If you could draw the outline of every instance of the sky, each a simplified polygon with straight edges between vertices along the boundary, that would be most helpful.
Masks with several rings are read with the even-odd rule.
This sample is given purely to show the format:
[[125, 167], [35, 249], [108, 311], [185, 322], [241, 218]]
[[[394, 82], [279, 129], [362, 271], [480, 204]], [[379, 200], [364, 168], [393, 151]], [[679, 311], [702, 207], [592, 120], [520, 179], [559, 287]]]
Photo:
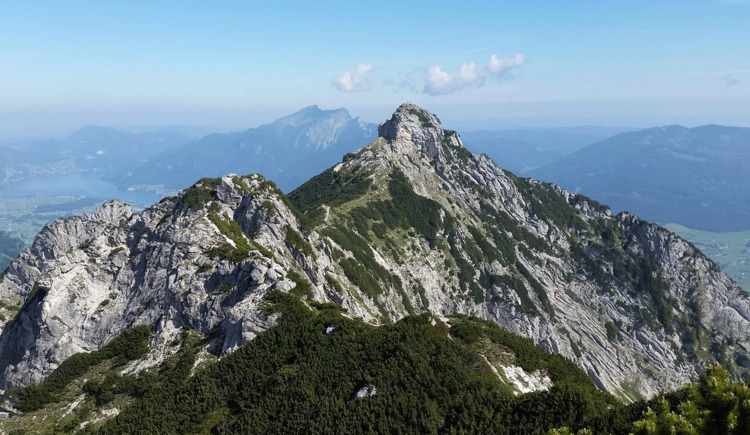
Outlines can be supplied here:
[[315, 103], [324, 109], [345, 108], [369, 122], [384, 122], [400, 103], [410, 101], [436, 113], [448, 129], [469, 130], [520, 127], [591, 125], [643, 127], [672, 124], [691, 126], [711, 123], [750, 126], [750, 0], [629, 1], [429, 1], [327, 2], [277, 1], [273, 2], [165, 0], [145, 1], [0, 0], [0, 139], [63, 135], [90, 123], [115, 127], [183, 125], [229, 130], [256, 127]]

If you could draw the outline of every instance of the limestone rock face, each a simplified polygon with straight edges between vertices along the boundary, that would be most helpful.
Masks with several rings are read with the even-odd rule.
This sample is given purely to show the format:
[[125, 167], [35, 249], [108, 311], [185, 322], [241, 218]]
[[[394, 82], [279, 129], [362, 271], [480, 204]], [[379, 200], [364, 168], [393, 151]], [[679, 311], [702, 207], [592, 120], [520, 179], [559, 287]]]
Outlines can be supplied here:
[[[396, 320], [410, 313], [430, 311], [439, 316], [460, 312], [488, 319], [578, 363], [597, 384], [628, 401], [678, 387], [696, 378], [706, 365], [719, 360], [737, 374], [749, 370], [750, 303], [744, 292], [694, 247], [666, 230], [625, 213], [612, 217], [608, 208], [555, 186], [513, 176], [486, 157], [469, 154], [455, 132], [443, 130], [436, 115], [405, 103], [378, 129], [381, 137], [286, 196], [259, 175], [202, 180], [176, 198], [168, 198], [135, 216], [126, 205], [109, 201], [96, 214], [59, 220], [44, 227], [31, 248], [12, 262], [0, 284], [2, 327], [0, 338], [0, 387], [13, 387], [39, 381], [73, 353], [98, 349], [123, 329], [139, 324], [153, 324], [156, 331], [150, 363], [157, 364], [169, 355], [168, 344], [185, 324], [207, 336], [213, 352], [228, 353], [275, 323], [275, 317], [265, 315], [261, 307], [270, 290], [293, 291], [312, 301], [336, 303], [373, 324]], [[537, 389], [550, 387], [541, 373], [518, 378]]]
[[[138, 324], [155, 324], [157, 341], [165, 342], [173, 340], [184, 324], [206, 334], [212, 331], [221, 337], [214, 345], [222, 352], [234, 349], [273, 324], [274, 320], [262, 314], [258, 308], [270, 289], [290, 290], [296, 284], [285, 279], [286, 269], [274, 259], [271, 250], [265, 256], [252, 249], [243, 261], [235, 263], [210, 254], [210, 250], [223, 243], [234, 246], [235, 242], [222, 233], [204, 210], [194, 210], [175, 199], [167, 199], [137, 215], [133, 215], [128, 206], [114, 201], [106, 203], [95, 214], [61, 220], [48, 224], [39, 235], [32, 247], [11, 264], [0, 286], [1, 300], [26, 300], [15, 318], [5, 324], [0, 340], [0, 362], [4, 387], [13, 387], [39, 381], [68, 357], [78, 352], [96, 350], [121, 331]], [[284, 249], [280, 215], [290, 214], [275, 191], [269, 187], [251, 200], [242, 201], [242, 188], [258, 187], [262, 180], [244, 178], [241, 188], [226, 176], [216, 188], [215, 195], [227, 202], [215, 202], [214, 216], [232, 216], [237, 210], [253, 222], [255, 232], [269, 249]], [[280, 212], [272, 217], [260, 204], [264, 202]], [[166, 353], [153, 359], [154, 365], [170, 354]]]

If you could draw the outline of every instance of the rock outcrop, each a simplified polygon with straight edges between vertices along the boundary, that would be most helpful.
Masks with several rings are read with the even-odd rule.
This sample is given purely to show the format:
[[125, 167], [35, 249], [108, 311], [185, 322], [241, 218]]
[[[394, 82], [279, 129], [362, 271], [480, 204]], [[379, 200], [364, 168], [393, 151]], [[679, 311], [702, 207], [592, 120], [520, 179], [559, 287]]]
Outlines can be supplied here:
[[[0, 283], [1, 314], [6, 318], [0, 338], [0, 385], [11, 387], [38, 381], [73, 353], [98, 349], [122, 329], [138, 324], [155, 324], [155, 342], [167, 343], [186, 325], [206, 335], [215, 353], [231, 351], [274, 323], [261, 309], [265, 293], [272, 290], [291, 291], [306, 299], [341, 304], [351, 314], [375, 323], [393, 321], [409, 313], [430, 311], [438, 315], [465, 313], [488, 319], [580, 364], [598, 385], [628, 400], [675, 388], [695, 379], [707, 364], [719, 360], [737, 374], [749, 369], [750, 304], [746, 295], [704, 255], [676, 235], [627, 213], [612, 217], [607, 207], [552, 185], [515, 177], [485, 157], [466, 152], [457, 133], [443, 130], [436, 116], [414, 105], [404, 104], [379, 129], [380, 138], [285, 197], [273, 184], [257, 176], [202, 180], [176, 198], [168, 198], [135, 216], [126, 205], [109, 201], [94, 215], [63, 219], [45, 226], [32, 247], [13, 262]], [[168, 356], [168, 346], [155, 346], [154, 364]]]

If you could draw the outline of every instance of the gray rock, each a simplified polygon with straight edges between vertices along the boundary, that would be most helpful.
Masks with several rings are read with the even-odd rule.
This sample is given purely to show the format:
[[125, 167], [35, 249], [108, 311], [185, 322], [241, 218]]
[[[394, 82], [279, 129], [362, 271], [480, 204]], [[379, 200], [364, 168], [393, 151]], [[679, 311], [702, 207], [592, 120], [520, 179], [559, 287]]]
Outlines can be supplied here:
[[375, 386], [371, 384], [367, 384], [363, 386], [356, 392], [354, 397], [358, 399], [371, 398], [375, 397], [377, 394], [377, 390]]
[[[469, 154], [456, 133], [443, 130], [435, 115], [406, 103], [379, 130], [381, 137], [332, 168], [338, 174], [367, 173], [374, 185], [357, 204], [391, 198], [387, 186], [393, 169], [403, 172], [416, 193], [438, 203], [441, 223], [453, 222], [452, 228], [443, 225], [431, 242], [415, 231], [389, 230], [390, 243], [373, 243], [370, 249], [375, 262], [395, 278], [379, 283], [381, 292], [374, 299], [347, 277], [337, 256], [356, 257], [321, 231], [348, 216], [349, 205], [323, 207], [324, 222], [305, 232], [284, 197], [260, 176], [223, 177], [213, 192], [214, 204], [195, 211], [178, 199], [166, 199], [135, 216], [125, 204], [109, 201], [96, 214], [59, 220], [44, 227], [31, 248], [12, 262], [0, 285], [1, 312], [5, 318], [0, 336], [0, 387], [16, 387], [41, 380], [73, 353], [98, 349], [124, 329], [139, 324], [153, 324], [156, 332], [149, 361], [133, 366], [135, 371], [160, 362], [174, 351], [167, 345], [185, 324], [212, 338], [211, 349], [229, 353], [278, 321], [276, 316], [266, 316], [259, 310], [269, 290], [290, 291], [297, 285], [286, 277], [291, 270], [310, 280], [314, 301], [339, 303], [351, 315], [375, 324], [428, 310], [441, 317], [460, 312], [488, 319], [578, 363], [601, 387], [632, 401], [634, 391], [645, 397], [692, 382], [714, 360], [736, 357], [735, 372], [748, 371], [741, 363], [749, 360], [750, 306], [747, 295], [693, 246], [664, 229], [625, 213], [613, 217], [607, 208], [551, 185], [520, 179], [501, 169], [487, 157]], [[230, 217], [242, 230], [251, 249], [248, 258], [236, 263], [210, 256], [210, 248], [237, 243], [219, 230], [208, 214]], [[480, 242], [502, 253], [501, 241], [509, 240], [507, 256], [476, 255]], [[287, 240], [289, 229], [300, 233], [312, 250], [311, 255]], [[714, 348], [725, 348], [723, 356], [710, 354]]]

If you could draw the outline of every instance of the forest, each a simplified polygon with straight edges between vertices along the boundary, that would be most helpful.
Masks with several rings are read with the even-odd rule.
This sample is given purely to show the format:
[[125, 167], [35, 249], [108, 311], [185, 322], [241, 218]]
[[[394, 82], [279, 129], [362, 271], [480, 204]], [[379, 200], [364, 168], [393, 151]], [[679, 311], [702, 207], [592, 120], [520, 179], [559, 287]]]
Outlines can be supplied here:
[[[124, 332], [102, 350], [70, 358], [43, 382], [10, 392], [20, 410], [32, 411], [55, 401], [56, 394], [78, 378], [86, 402], [56, 424], [52, 433], [75, 432], [94, 410], [115, 402], [126, 404], [116, 417], [82, 427], [84, 433], [434, 433], [457, 434], [480, 433], [529, 433], [698, 434], [702, 433], [745, 434], [750, 427], [750, 390], [745, 382], [733, 382], [721, 365], [710, 366], [700, 381], [681, 390], [627, 405], [608, 393], [597, 389], [589, 377], [570, 360], [537, 347], [532, 341], [504, 330], [490, 322], [462, 315], [451, 316], [446, 323], [429, 314], [411, 315], [395, 323], [376, 327], [346, 316], [341, 307], [330, 303], [308, 303], [290, 293], [272, 292], [264, 311], [282, 314], [278, 324], [223, 359], [193, 368], [199, 351], [205, 345], [200, 336], [185, 328], [179, 350], [158, 369], [125, 376], [119, 372], [127, 361], [143, 356], [150, 332], [144, 325]], [[528, 373], [542, 371], [555, 383], [549, 390], [522, 394], [492, 370], [484, 354], [503, 354], [511, 358], [504, 363], [520, 367]], [[108, 358], [112, 369], [105, 375], [91, 377], [88, 369]], [[10, 433], [25, 433], [21, 428]]]

